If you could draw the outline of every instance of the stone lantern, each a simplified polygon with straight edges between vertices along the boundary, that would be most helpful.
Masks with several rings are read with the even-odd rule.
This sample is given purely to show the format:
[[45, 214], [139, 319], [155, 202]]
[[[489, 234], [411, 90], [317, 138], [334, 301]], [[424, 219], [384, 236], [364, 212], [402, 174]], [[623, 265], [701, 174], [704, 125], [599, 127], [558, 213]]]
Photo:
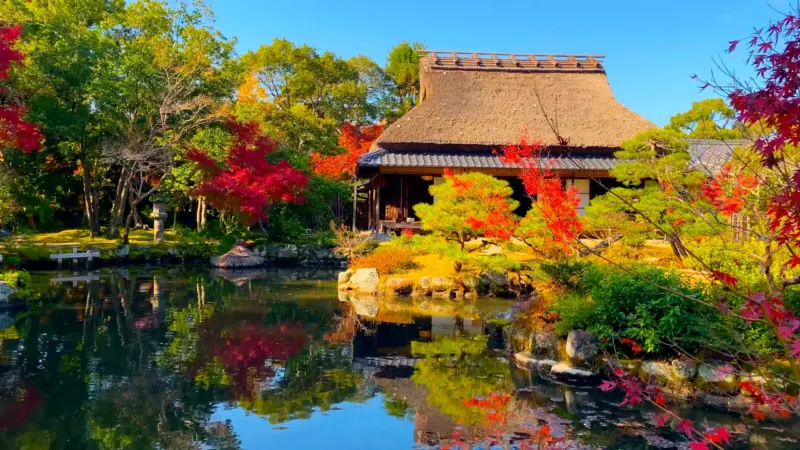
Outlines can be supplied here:
[[159, 199], [158, 201], [154, 201], [152, 212], [150, 216], [154, 221], [154, 225], [153, 229], [154, 233], [154, 239], [156, 243], [160, 243], [164, 242], [164, 235], [165, 221], [168, 215], [166, 203], [162, 200]]

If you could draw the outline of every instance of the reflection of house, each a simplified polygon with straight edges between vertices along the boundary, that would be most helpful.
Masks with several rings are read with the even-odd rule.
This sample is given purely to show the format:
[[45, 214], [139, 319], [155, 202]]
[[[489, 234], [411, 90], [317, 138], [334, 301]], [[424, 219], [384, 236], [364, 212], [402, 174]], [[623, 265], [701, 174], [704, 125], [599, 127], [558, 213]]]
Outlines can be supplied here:
[[613, 155], [623, 141], [642, 131], [654, 128], [653, 124], [617, 102], [610, 88], [601, 56], [513, 55], [425, 51], [420, 61], [421, 103], [388, 127], [376, 142], [376, 149], [360, 158], [357, 170], [359, 177], [369, 178], [369, 223], [371, 228], [378, 228], [380, 220], [398, 220], [413, 217], [413, 204], [432, 201], [427, 188], [439, 180], [445, 167], [459, 171], [480, 171], [500, 177], [508, 177], [525, 208], [520, 182], [515, 178], [521, 168], [517, 165], [502, 162], [491, 152], [505, 145], [518, 143], [523, 135], [529, 140], [543, 143], [550, 156], [544, 159], [547, 165], [579, 188], [582, 208], [594, 196], [602, 193], [601, 186], [590, 184], [589, 177], [609, 178], [609, 170], [617, 163]]

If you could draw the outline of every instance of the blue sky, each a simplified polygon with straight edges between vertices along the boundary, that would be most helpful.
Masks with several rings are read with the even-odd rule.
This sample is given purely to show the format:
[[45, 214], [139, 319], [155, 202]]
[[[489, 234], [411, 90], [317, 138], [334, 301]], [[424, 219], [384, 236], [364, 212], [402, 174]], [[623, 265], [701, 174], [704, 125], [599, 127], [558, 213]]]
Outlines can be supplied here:
[[420, 41], [430, 49], [532, 53], [604, 54], [610, 83], [619, 101], [659, 125], [665, 124], [671, 115], [688, 109], [692, 102], [711, 95], [699, 92], [697, 83], [689, 78], [691, 74], [706, 75], [715, 67], [712, 58], [722, 55], [732, 67], [742, 67], [743, 54], [723, 55], [729, 41], [747, 36], [754, 27], [764, 26], [781, 11], [787, 10], [791, 0], [532, 0], [522, 1], [486, 0], [439, 1], [433, 0], [374, 1], [292, 0], [209, 0], [217, 19], [216, 25], [226, 36], [238, 38], [238, 52], [243, 53], [280, 37], [314, 46], [320, 51], [331, 51], [343, 57], [365, 54], [383, 65], [390, 49], [400, 41]]

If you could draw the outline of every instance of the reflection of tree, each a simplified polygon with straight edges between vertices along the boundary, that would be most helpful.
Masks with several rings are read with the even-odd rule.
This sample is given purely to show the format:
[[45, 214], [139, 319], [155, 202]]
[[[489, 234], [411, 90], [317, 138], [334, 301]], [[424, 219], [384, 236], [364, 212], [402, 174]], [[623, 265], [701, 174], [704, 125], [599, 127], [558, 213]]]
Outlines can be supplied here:
[[328, 345], [319, 343], [310, 345], [300, 354], [288, 360], [285, 367], [285, 377], [270, 390], [264, 392], [251, 403], [240, 403], [248, 409], [266, 417], [272, 424], [300, 418], [309, 418], [316, 407], [326, 412], [335, 404], [345, 401], [362, 401], [369, 397], [371, 393], [365, 392], [365, 380], [361, 374], [353, 370], [350, 353], [347, 347]]
[[425, 386], [428, 390], [428, 403], [439, 408], [441, 412], [464, 424], [479, 424], [485, 422], [485, 415], [481, 409], [466, 405], [474, 397], [487, 397], [494, 392], [511, 392], [513, 388], [508, 364], [500, 361], [496, 356], [487, 352], [487, 336], [478, 336], [473, 338], [457, 337], [441, 337], [432, 342], [412, 342], [412, 352], [424, 357], [418, 363], [411, 381]]

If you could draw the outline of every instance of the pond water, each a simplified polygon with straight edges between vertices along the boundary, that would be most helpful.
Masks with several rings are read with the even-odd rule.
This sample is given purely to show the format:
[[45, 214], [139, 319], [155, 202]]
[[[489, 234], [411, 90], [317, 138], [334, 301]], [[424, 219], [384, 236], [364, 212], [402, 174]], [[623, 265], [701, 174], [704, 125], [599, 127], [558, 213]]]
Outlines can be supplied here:
[[[0, 311], [0, 448], [53, 449], [179, 448], [260, 449], [368, 449], [489, 448], [532, 448], [548, 446], [559, 448], [685, 448], [686, 442], [679, 434], [655, 427], [652, 409], [619, 408], [620, 396], [601, 393], [597, 388], [569, 386], [548, 381], [517, 367], [481, 335], [485, 321], [512, 308], [508, 300], [478, 300], [461, 304], [448, 301], [339, 301], [332, 272], [284, 270], [228, 273], [199, 270], [131, 268], [81, 274], [46, 272], [34, 273], [28, 301]], [[729, 425], [735, 431], [739, 447], [798, 448], [797, 427], [771, 423], [756, 425], [738, 415], [687, 407], [681, 412], [706, 427]]]

